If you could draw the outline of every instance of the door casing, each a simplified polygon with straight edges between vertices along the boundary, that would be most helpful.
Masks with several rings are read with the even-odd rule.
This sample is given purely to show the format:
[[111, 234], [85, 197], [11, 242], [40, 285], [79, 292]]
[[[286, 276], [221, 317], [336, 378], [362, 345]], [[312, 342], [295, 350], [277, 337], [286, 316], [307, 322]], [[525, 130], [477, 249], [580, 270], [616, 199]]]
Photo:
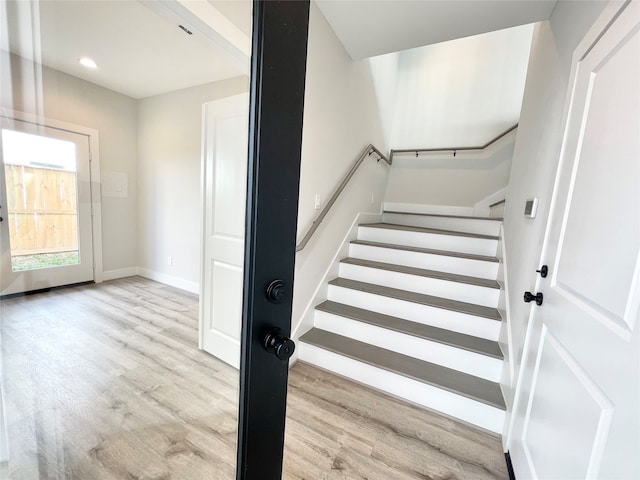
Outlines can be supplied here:
[[[102, 231], [101, 190], [99, 144], [99, 135], [98, 130], [58, 120], [18, 111], [3, 107], [0, 111], [0, 118], [70, 132], [88, 137], [90, 161], [90, 181], [92, 221], [93, 275], [95, 284], [103, 281]], [[1, 199], [1, 205], [6, 205], [6, 196], [5, 187], [3, 184], [0, 188]]]

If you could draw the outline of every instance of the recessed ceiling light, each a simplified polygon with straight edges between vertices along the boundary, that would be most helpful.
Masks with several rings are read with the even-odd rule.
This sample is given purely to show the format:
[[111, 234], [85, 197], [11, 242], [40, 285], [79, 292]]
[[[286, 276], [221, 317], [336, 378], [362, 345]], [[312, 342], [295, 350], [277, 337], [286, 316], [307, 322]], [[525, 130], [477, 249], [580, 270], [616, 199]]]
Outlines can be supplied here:
[[96, 62], [92, 59], [87, 57], [83, 57], [78, 60], [80, 64], [86, 67], [91, 69], [95, 69], [99, 67], [97, 66]]

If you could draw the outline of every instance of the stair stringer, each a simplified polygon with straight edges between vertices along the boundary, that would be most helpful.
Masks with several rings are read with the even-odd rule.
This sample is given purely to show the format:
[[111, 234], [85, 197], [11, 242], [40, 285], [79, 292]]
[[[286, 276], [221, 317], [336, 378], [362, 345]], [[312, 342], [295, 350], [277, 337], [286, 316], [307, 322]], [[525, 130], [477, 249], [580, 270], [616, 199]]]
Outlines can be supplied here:
[[509, 437], [508, 433], [510, 428], [514, 401], [516, 383], [515, 364], [514, 353], [512, 349], [513, 341], [513, 335], [511, 325], [510, 304], [508, 291], [508, 285], [506, 245], [504, 237], [504, 227], [500, 226], [497, 256], [499, 260], [499, 264], [497, 280], [501, 286], [501, 291], [497, 309], [502, 317], [502, 322], [499, 340], [499, 345], [504, 355], [502, 376], [500, 380], [500, 386], [505, 400], [506, 408], [504, 425], [502, 435], [503, 448], [506, 453]]
[[[314, 321], [315, 306], [326, 300], [328, 295], [328, 284], [330, 279], [337, 277], [341, 259], [348, 256], [350, 242], [356, 239], [358, 234], [358, 229], [361, 223], [378, 222], [382, 220], [382, 205], [379, 214], [374, 214], [366, 212], [361, 212], [356, 215], [351, 225], [345, 234], [342, 240], [315, 289], [313, 294], [304, 309], [301, 315], [297, 316], [295, 310], [292, 314], [291, 339], [298, 345], [299, 338], [313, 327]], [[297, 349], [289, 360], [289, 367], [291, 367], [297, 362], [299, 354]]]

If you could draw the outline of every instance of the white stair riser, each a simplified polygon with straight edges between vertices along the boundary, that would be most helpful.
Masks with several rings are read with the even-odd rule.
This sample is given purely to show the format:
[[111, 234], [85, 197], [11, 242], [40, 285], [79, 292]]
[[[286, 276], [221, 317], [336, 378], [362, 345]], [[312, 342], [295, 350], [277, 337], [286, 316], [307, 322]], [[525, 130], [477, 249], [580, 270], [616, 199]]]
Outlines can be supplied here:
[[328, 285], [328, 300], [389, 315], [457, 332], [497, 341], [499, 337], [501, 322], [494, 320], [458, 312], [432, 307], [398, 299], [374, 294], [334, 285]]
[[305, 343], [300, 341], [299, 348], [299, 358], [303, 361], [330, 371], [398, 397], [459, 419], [496, 433], [501, 433], [503, 426], [505, 412], [497, 408], [485, 404], [415, 380], [366, 364]]
[[345, 263], [341, 263], [339, 269], [340, 277], [383, 286], [465, 302], [497, 308], [499, 296], [499, 289], [450, 281], [446, 280], [403, 273]]
[[479, 234], [498, 236], [501, 223], [501, 221], [493, 220], [465, 218], [431, 216], [425, 215], [416, 215], [396, 213], [384, 213], [382, 220], [385, 223], [431, 228]]
[[497, 248], [497, 240], [441, 234], [437, 234], [429, 233], [360, 226], [358, 232], [358, 239], [368, 241], [442, 250], [491, 256], [495, 256]]
[[425, 361], [443, 366], [498, 383], [500, 381], [502, 369], [502, 360], [488, 356], [391, 330], [318, 310], [315, 314], [314, 327], [328, 331], [366, 343]]
[[426, 269], [496, 280], [499, 263], [493, 262], [417, 252], [355, 244], [351, 244], [349, 248], [349, 256], [355, 258]]

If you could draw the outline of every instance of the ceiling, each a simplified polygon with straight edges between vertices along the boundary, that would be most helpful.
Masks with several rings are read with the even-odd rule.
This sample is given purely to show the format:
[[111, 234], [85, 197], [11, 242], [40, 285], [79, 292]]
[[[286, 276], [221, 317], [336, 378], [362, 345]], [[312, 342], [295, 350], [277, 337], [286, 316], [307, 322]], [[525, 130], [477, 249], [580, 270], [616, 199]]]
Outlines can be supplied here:
[[439, 0], [435, 1], [429, 0], [317, 0], [317, 4], [351, 57], [355, 60], [408, 49], [535, 22], [548, 19], [556, 3], [550, 0]]
[[[178, 11], [161, 8], [170, 2], [148, 2], [112, 0], [103, 1], [51, 0], [34, 2], [7, 1], [8, 38], [2, 35], [2, 48], [32, 60], [40, 58], [42, 64], [135, 98], [141, 98], [246, 74], [248, 70], [248, 56], [242, 61], [242, 53], [228, 51], [235, 48], [223, 45], [214, 29], [202, 22], [196, 24], [193, 13], [185, 9]], [[204, 15], [223, 13], [222, 20], [231, 24], [224, 27], [238, 30], [234, 33], [246, 46], [247, 54], [250, 47], [251, 15], [251, 2], [247, 0], [188, 0], [190, 6], [197, 4], [206, 11]], [[39, 37], [31, 34], [24, 19], [39, 18]], [[98, 65], [98, 69], [91, 70], [78, 64], [78, 58], [91, 57]], [[32, 15], [28, 10], [30, 4], [40, 8], [36, 15]], [[185, 25], [193, 34], [188, 34], [179, 28], [179, 24]], [[181, 2], [173, 2], [179, 7]]]
[[[100, 0], [42, 0], [38, 2], [27, 2], [20, 0], [2, 0], [6, 8], [6, 32], [0, 33], [0, 48], [134, 98], [143, 98], [197, 85], [247, 74], [251, 32], [252, 0]], [[491, 1], [479, 0], [442, 1], [422, 0], [317, 0], [318, 5], [352, 58], [359, 59], [547, 19], [556, 1], [530, 0]], [[93, 58], [98, 65], [97, 69], [89, 70], [79, 64], [78, 59], [85, 56]], [[188, 34], [179, 28], [181, 23], [193, 33]], [[34, 35], [31, 25], [39, 23], [40, 27]]]

